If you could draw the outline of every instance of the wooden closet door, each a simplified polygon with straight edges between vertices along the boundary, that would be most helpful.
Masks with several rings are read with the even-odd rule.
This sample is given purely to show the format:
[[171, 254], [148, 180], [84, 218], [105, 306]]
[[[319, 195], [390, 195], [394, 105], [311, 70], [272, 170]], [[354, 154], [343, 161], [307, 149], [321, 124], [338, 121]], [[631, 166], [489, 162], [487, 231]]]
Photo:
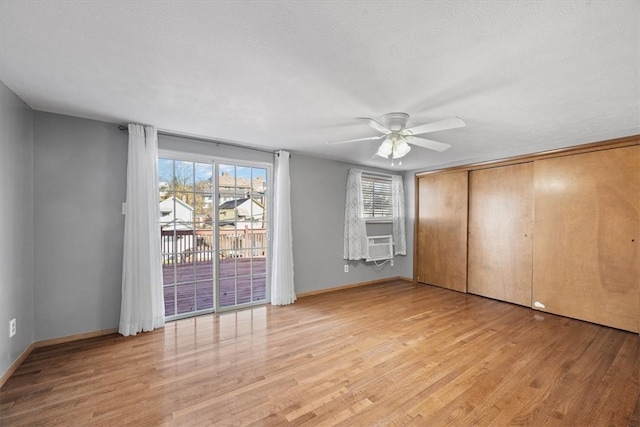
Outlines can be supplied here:
[[544, 304], [549, 312], [636, 332], [640, 330], [640, 145], [537, 161], [534, 164], [534, 184], [535, 224], [533, 300]]
[[533, 163], [523, 163], [514, 165], [474, 171], [469, 172], [469, 238], [468, 261], [468, 292], [529, 307], [531, 306], [532, 272], [533, 188]]
[[428, 175], [417, 178], [418, 203], [415, 268], [416, 277], [417, 281], [459, 291], [466, 293], [467, 251], [468, 176], [466, 171]]

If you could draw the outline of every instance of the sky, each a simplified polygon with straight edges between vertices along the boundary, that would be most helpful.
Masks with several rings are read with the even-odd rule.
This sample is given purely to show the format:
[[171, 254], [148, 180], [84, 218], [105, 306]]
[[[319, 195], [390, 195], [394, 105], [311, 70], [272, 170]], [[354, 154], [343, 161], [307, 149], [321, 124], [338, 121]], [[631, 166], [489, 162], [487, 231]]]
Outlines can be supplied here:
[[[196, 182], [207, 180], [211, 178], [214, 170], [212, 164], [198, 163], [169, 159], [160, 158], [158, 162], [158, 177], [159, 181], [164, 182], [170, 181], [174, 168], [174, 163], [177, 172], [185, 175], [187, 174], [192, 175], [195, 168], [195, 174]], [[220, 174], [228, 172], [232, 177], [235, 171], [236, 176], [240, 178], [254, 179], [261, 175], [266, 183], [267, 176], [266, 169], [253, 167], [223, 164], [219, 163], [219, 170]]]

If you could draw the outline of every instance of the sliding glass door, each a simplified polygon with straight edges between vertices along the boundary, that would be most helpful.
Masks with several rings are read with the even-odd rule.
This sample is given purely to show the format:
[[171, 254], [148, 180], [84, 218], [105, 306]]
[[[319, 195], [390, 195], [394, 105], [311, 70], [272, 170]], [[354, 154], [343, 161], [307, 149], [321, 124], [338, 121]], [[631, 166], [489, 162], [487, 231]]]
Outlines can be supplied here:
[[218, 238], [219, 280], [219, 307], [227, 307], [266, 300], [267, 224], [267, 170], [263, 168], [220, 163], [218, 181], [218, 215], [219, 219], [217, 229]]
[[226, 163], [196, 161], [165, 157], [160, 159], [158, 164], [161, 236], [163, 263], [163, 282], [166, 316], [168, 320], [264, 302], [267, 296], [267, 273], [268, 187], [269, 167]]

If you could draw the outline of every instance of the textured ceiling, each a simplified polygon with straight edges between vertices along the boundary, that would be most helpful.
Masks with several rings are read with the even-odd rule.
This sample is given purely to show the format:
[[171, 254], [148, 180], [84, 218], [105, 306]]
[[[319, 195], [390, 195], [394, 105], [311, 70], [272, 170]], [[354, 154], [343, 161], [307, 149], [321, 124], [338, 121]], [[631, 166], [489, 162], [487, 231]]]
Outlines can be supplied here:
[[378, 133], [355, 117], [377, 117], [392, 110], [410, 113], [409, 127], [458, 115], [468, 127], [428, 134], [428, 138], [454, 145], [442, 154], [415, 147], [395, 169], [417, 169], [504, 157], [640, 133], [640, 1], [500, 1], [496, 2], [338, 1], [58, 1], [0, 0], [0, 79], [34, 109], [119, 123], [135, 122], [154, 125], [161, 130], [268, 148], [283, 149], [390, 169], [390, 161], [372, 156], [380, 142], [372, 141], [330, 146], [325, 142], [374, 136]]

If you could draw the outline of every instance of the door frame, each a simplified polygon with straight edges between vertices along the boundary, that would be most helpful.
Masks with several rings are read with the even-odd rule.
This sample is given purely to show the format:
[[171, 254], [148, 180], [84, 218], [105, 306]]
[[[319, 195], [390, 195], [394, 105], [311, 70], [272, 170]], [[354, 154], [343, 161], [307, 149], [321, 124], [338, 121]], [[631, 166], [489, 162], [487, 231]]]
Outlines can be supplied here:
[[[215, 244], [214, 256], [216, 260], [214, 266], [214, 291], [213, 308], [165, 317], [166, 321], [171, 321], [205, 314], [231, 311], [243, 308], [262, 305], [270, 301], [271, 275], [271, 264], [270, 259], [272, 252], [272, 228], [271, 213], [273, 209], [273, 162], [248, 161], [236, 158], [214, 156], [194, 153], [177, 150], [158, 149], [158, 158], [199, 163], [205, 163], [212, 164], [214, 178], [212, 198], [213, 202], [212, 229], [214, 230], [213, 237]], [[267, 232], [267, 248], [265, 288], [265, 300], [253, 301], [226, 307], [220, 307], [219, 288], [219, 235], [217, 231], [219, 218], [218, 205], [218, 194], [219, 168], [220, 164], [261, 168], [267, 170], [267, 184], [266, 188], [267, 214], [266, 226]]]

